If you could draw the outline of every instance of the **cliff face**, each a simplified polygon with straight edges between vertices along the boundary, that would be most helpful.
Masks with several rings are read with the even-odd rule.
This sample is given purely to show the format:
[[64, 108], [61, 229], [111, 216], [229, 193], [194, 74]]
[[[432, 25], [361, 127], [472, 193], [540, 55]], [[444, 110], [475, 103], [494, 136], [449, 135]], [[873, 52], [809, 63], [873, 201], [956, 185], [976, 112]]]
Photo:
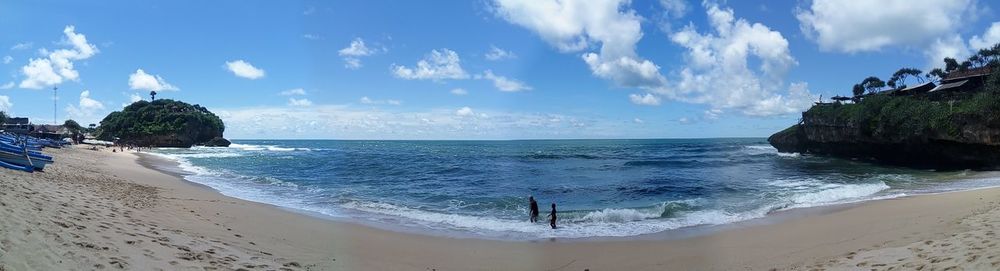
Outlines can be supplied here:
[[877, 97], [854, 104], [818, 105], [804, 113], [801, 122], [768, 138], [769, 143], [782, 152], [793, 152], [872, 160], [883, 163], [923, 168], [953, 169], [960, 168], [991, 169], [1000, 168], [1000, 93], [981, 91], [958, 100], [942, 101], [929, 100], [923, 97]]

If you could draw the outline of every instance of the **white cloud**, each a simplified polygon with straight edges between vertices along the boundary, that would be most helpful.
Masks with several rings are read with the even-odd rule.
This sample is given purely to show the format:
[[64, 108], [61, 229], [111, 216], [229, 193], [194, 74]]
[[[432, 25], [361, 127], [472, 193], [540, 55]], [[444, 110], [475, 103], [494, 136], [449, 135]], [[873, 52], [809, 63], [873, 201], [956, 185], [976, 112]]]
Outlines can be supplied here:
[[971, 38], [969, 42], [970, 47], [976, 50], [984, 48], [989, 48], [995, 45], [1000, 42], [1000, 22], [993, 22], [990, 26], [984, 33], [982, 36], [976, 35]]
[[3, 57], [3, 64], [8, 64], [12, 62], [13, 61], [13, 57], [7, 55]]
[[314, 14], [316, 12], [316, 8], [314, 7], [309, 7], [303, 11], [302, 14], [306, 16]]
[[349, 46], [338, 51], [338, 54], [342, 57], [345, 62], [345, 68], [352, 69], [357, 69], [362, 67], [361, 58], [373, 55], [378, 53], [387, 51], [384, 47], [380, 49], [378, 48], [371, 48], [366, 45], [363, 39], [359, 38], [355, 38], [350, 44]]
[[302, 99], [289, 98], [288, 105], [290, 106], [307, 107], [312, 106], [312, 102], [309, 100], [304, 98]]
[[531, 90], [533, 87], [528, 86], [522, 82], [514, 79], [510, 79], [503, 76], [499, 76], [494, 74], [491, 70], [486, 70], [480, 75], [475, 76], [476, 79], [483, 79], [492, 81], [495, 87], [501, 91], [510, 92], [516, 92], [526, 90]]
[[31, 59], [28, 65], [22, 67], [22, 74], [27, 77], [18, 85], [22, 88], [38, 89], [62, 83], [63, 77], [57, 74], [53, 68], [50, 60], [46, 58], [41, 58], [39, 59]]
[[11, 102], [9, 97], [4, 95], [0, 95], [0, 111], [4, 112], [9, 113], [12, 108], [14, 104]]
[[130, 89], [135, 90], [165, 91], [179, 90], [178, 88], [166, 82], [161, 76], [157, 75], [148, 74], [141, 69], [137, 69], [134, 73], [130, 74], [128, 82]]
[[663, 8], [666, 13], [667, 17], [674, 18], [679, 18], [685, 16], [689, 9], [686, 0], [660, 0], [659, 2], [661, 7]]
[[394, 64], [391, 67], [395, 76], [399, 78], [410, 80], [433, 80], [437, 81], [447, 79], [465, 79], [469, 77], [465, 70], [460, 65], [460, 59], [457, 53], [448, 49], [441, 49], [441, 51], [433, 50], [421, 60], [417, 62], [416, 66], [412, 68]]
[[893, 45], [921, 48], [934, 40], [953, 33], [964, 23], [963, 18], [976, 17], [972, 13], [978, 9], [975, 0], [895, 0], [869, 1], [813, 0], [808, 9], [798, 11], [796, 15], [801, 24], [801, 28], [806, 35], [814, 39], [822, 50], [845, 52], [849, 53], [878, 50]]
[[665, 77], [659, 73], [659, 66], [638, 56], [634, 49], [642, 36], [641, 25], [642, 18], [633, 10], [626, 6], [631, 2], [627, 0], [596, 0], [592, 1], [578, 0], [561, 1], [557, 0], [495, 0], [497, 15], [512, 23], [534, 31], [544, 40], [564, 52], [578, 52], [599, 44], [600, 48], [599, 53], [589, 52], [583, 54], [582, 58], [588, 65], [595, 76], [612, 81], [618, 86], [648, 88], [662, 87], [666, 82]]
[[[687, 66], [679, 71], [679, 80], [668, 87], [654, 89], [655, 93], [672, 99], [691, 103], [706, 104], [718, 109], [736, 109], [744, 114], [754, 116], [764, 116], [797, 113], [811, 106], [813, 98], [807, 89], [805, 83], [792, 84], [785, 90], [783, 79], [788, 70], [797, 63], [790, 53], [787, 40], [779, 33], [760, 23], [750, 23], [741, 18], [737, 19], [731, 9], [720, 8], [716, 3], [704, 3], [710, 23], [715, 33], [698, 33], [694, 26], [690, 25], [681, 30], [670, 35], [673, 42], [687, 49], [685, 56]], [[760, 66], [750, 67], [751, 60]]]
[[128, 106], [134, 103], [142, 100], [142, 97], [137, 94], [133, 93], [128, 93], [129, 101], [130, 102], [124, 103], [121, 105], [123, 108]]
[[643, 95], [635, 94], [629, 94], [629, 98], [632, 103], [639, 105], [644, 105], [653, 106], [660, 105], [661, 101], [660, 98], [648, 93]]
[[41, 48], [40, 52], [47, 57], [44, 58], [30, 59], [28, 64], [22, 67], [21, 72], [26, 78], [18, 86], [22, 88], [39, 89], [46, 87], [59, 84], [66, 80], [75, 81], [79, 80], [79, 73], [74, 68], [74, 61], [83, 60], [87, 59], [99, 52], [96, 46], [87, 42], [85, 35], [76, 33], [74, 26], [70, 25], [65, 27], [63, 31], [65, 36], [61, 44], [70, 46], [70, 49], [59, 49], [54, 51], [50, 51]]
[[253, 80], [261, 78], [265, 76], [265, 71], [261, 69], [255, 67], [249, 63], [243, 60], [236, 60], [234, 61], [229, 61], [225, 63], [226, 68], [230, 71], [236, 76], [245, 78]]
[[329, 105], [315, 104], [310, 107], [282, 106], [278, 107], [210, 108], [227, 124], [226, 136], [233, 138], [321, 138], [358, 139], [515, 139], [538, 138], [618, 138], [633, 134], [627, 131], [636, 128], [634, 124], [616, 119], [591, 118], [548, 113], [497, 111], [477, 108], [465, 116], [456, 115], [458, 108], [434, 108], [417, 111], [387, 110], [377, 107], [358, 105]]
[[70, 119], [74, 119], [81, 123], [96, 123], [95, 119], [99, 116], [96, 114], [105, 109], [105, 106], [100, 102], [91, 98], [90, 97], [90, 90], [84, 90], [80, 95], [78, 105], [75, 106], [71, 104], [66, 107], [66, 110]]
[[2, 85], [0, 85], [0, 89], [10, 89], [14, 87], [14, 82], [9, 82]]
[[682, 117], [677, 120], [680, 124], [689, 124], [693, 123], [693, 121], [687, 117]]
[[491, 49], [485, 55], [485, 59], [495, 61], [517, 58], [515, 54], [511, 52], [497, 47], [491, 44]]
[[363, 97], [358, 100], [363, 104], [373, 104], [374, 102], [373, 100], [366, 96]]
[[718, 109], [710, 109], [703, 112], [703, 118], [709, 120], [717, 120], [723, 112], [722, 110]]
[[303, 36], [302, 37], [309, 40], [319, 40], [320, 38], [320, 36], [315, 34], [303, 34]]
[[450, 93], [454, 95], [459, 95], [459, 96], [463, 95], [467, 95], [468, 93], [465, 89], [459, 88], [455, 88], [451, 90]]
[[13, 50], [25, 50], [30, 49], [33, 47], [33, 43], [31, 42], [21, 42], [23, 43], [18, 43], [14, 45], [9, 49]]
[[375, 105], [380, 104], [397, 105], [401, 105], [402, 101], [390, 99], [386, 100], [374, 100], [366, 96], [361, 97], [358, 101], [363, 104]]
[[279, 95], [285, 96], [306, 95], [307, 93], [304, 89], [300, 88], [294, 88], [296, 89], [291, 89], [280, 92]]
[[956, 34], [949, 36], [938, 38], [931, 42], [923, 52], [926, 57], [928, 62], [925, 67], [931, 68], [936, 67], [943, 67], [943, 59], [947, 57], [956, 58], [960, 62], [972, 53], [960, 36]]
[[455, 115], [458, 116], [464, 117], [473, 116], [475, 114], [471, 108], [466, 106], [467, 107], [463, 107], [455, 111]]
[[642, 124], [645, 122], [641, 119], [639, 118], [635, 118], [634, 117], [633, 122], [638, 124]]

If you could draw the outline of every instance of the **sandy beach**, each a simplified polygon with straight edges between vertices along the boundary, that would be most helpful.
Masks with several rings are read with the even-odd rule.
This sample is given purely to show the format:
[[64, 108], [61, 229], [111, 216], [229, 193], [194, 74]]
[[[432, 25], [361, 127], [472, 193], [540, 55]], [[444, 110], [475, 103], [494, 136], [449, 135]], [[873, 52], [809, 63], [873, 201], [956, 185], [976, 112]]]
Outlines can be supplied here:
[[573, 240], [499, 241], [442, 237], [388, 231], [354, 224], [327, 220], [284, 210], [273, 206], [227, 197], [206, 187], [185, 181], [177, 176], [148, 168], [141, 164], [164, 163], [134, 154], [72, 148], [47, 151], [58, 161], [43, 172], [29, 173], [0, 170], [0, 270], [80, 270], [105, 269], [152, 270], [605, 270], [869, 270], [932, 270], [956, 267], [973, 270], [1000, 268], [1000, 251], [996, 237], [1000, 223], [1000, 188], [907, 197], [840, 206], [766, 222], [753, 221], [711, 233], [679, 238], [639, 238], [600, 240]]

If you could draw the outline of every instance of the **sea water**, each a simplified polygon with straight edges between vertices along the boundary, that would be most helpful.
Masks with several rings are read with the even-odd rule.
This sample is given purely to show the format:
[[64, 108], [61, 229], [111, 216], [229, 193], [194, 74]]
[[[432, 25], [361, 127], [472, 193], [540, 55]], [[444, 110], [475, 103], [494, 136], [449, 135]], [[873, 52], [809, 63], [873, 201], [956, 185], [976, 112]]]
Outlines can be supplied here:
[[[356, 222], [422, 231], [442, 231], [488, 238], [519, 239], [635, 236], [700, 225], [718, 225], [758, 218], [783, 210], [903, 196], [911, 194], [996, 186], [1000, 180], [967, 171], [940, 172], [874, 165], [866, 162], [806, 155], [779, 153], [763, 139], [657, 139], [653, 140], [535, 140], [513, 141], [379, 141], [237, 140], [228, 148], [155, 149], [152, 153], [178, 161], [188, 180], [211, 187], [226, 195]], [[533, 196], [539, 201], [542, 223], [528, 223], [527, 196]], [[544, 221], [552, 203], [557, 204], [560, 228], [552, 231]]]

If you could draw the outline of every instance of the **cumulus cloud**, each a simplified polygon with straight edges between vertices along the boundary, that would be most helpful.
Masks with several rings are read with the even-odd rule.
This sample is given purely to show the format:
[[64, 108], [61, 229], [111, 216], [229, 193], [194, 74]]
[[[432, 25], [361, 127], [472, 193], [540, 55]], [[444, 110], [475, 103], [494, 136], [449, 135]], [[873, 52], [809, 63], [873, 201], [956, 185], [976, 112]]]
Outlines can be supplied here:
[[0, 95], [0, 111], [7, 112], [9, 113], [12, 108], [14, 104], [11, 102], [9, 97], [4, 95]]
[[338, 54], [342, 57], [345, 62], [345, 68], [352, 69], [357, 69], [362, 67], [361, 58], [373, 55], [381, 52], [385, 52], [386, 48], [371, 48], [367, 46], [363, 39], [359, 38], [355, 38], [350, 44], [349, 46], [338, 51]]
[[294, 88], [296, 89], [291, 89], [280, 92], [279, 94], [283, 96], [293, 96], [300, 95], [298, 96], [306, 95], [307, 93], [304, 89], [300, 88]]
[[171, 91], [178, 90], [180, 89], [166, 82], [161, 76], [157, 75], [148, 74], [141, 69], [137, 69], [134, 73], [130, 74], [128, 82], [130, 89], [135, 90], [165, 91]]
[[79, 80], [79, 73], [74, 68], [74, 61], [84, 60], [93, 56], [99, 52], [96, 46], [87, 42], [86, 36], [75, 32], [75, 27], [71, 25], [65, 27], [63, 31], [65, 37], [61, 43], [70, 47], [51, 51], [44, 49], [39, 50], [46, 57], [42, 58], [34, 58], [30, 59], [28, 64], [22, 67], [21, 72], [26, 78], [19, 85], [20, 88], [38, 89], [59, 84], [66, 80], [75, 81]]
[[306, 107], [312, 106], [313, 103], [309, 100], [304, 98], [303, 99], [289, 98], [288, 104], [289, 106]]
[[122, 108], [126, 107], [134, 103], [142, 100], [142, 97], [137, 94], [133, 93], [127, 93], [126, 95], [128, 96], [129, 100], [129, 102], [123, 103], [121, 104]]
[[475, 114], [473, 110], [469, 107], [465, 106], [467, 107], [463, 107], [455, 111], [455, 115], [463, 117], [474, 116]]
[[[670, 35], [671, 41], [687, 50], [685, 54], [687, 65], [678, 72], [679, 77], [674, 84], [668, 87], [653, 89], [655, 93], [672, 99], [692, 103], [705, 104], [718, 109], [736, 109], [747, 115], [764, 116], [798, 113], [810, 106], [813, 99], [805, 83], [794, 83], [785, 89], [783, 79], [789, 69], [798, 64], [788, 50], [788, 41], [779, 33], [760, 23], [751, 23], [741, 18], [737, 19], [732, 9], [722, 8], [715, 3], [705, 2], [706, 13], [714, 33], [699, 33], [692, 24]], [[757, 63], [757, 67], [751, 67], [749, 63]]]
[[978, 9], [975, 0], [896, 0], [870, 1], [814, 0], [809, 7], [798, 11], [796, 16], [800, 23], [802, 31], [817, 42], [822, 50], [852, 53], [878, 50], [888, 46], [910, 46], [921, 48], [937, 39], [956, 32], [957, 28], [964, 24], [963, 19], [975, 16], [971, 13]]
[[661, 102], [660, 98], [648, 93], [643, 95], [637, 94], [629, 94], [629, 98], [632, 103], [639, 105], [644, 105], [653, 106], [660, 105]]
[[927, 46], [923, 53], [927, 58], [927, 63], [926, 67], [939, 67], [943, 66], [943, 59], [947, 57], [955, 58], [961, 60], [970, 55], [970, 49], [958, 34], [954, 34], [948, 36], [937, 38]]
[[984, 33], [983, 35], [976, 35], [971, 38], [969, 42], [970, 47], [976, 50], [984, 48], [989, 48], [1000, 42], [1000, 22], [993, 22], [990, 26]]
[[499, 90], [507, 92], [516, 92], [526, 90], [530, 90], [533, 88], [523, 83], [514, 79], [507, 78], [503, 76], [499, 76], [494, 74], [491, 70], [486, 70], [480, 75], [475, 76], [476, 79], [483, 79], [492, 81], [495, 87]]
[[90, 98], [90, 90], [85, 90], [80, 93], [78, 105], [69, 104], [66, 108], [69, 118], [77, 120], [78, 122], [87, 123], [96, 123], [95, 119], [96, 119], [99, 112], [105, 109], [105, 106], [100, 102], [94, 99]]
[[9, 82], [2, 85], [0, 85], [0, 89], [10, 89], [14, 87], [14, 82]]
[[451, 90], [450, 93], [454, 95], [459, 95], [459, 96], [468, 94], [467, 90], [460, 88], [455, 88]]
[[626, 0], [563, 1], [553, 0], [496, 0], [494, 9], [499, 16], [512, 23], [536, 32], [541, 38], [563, 52], [578, 52], [599, 45], [599, 52], [585, 52], [581, 57], [588, 65], [595, 76], [612, 81], [618, 86], [648, 88], [662, 87], [666, 82], [665, 77], [659, 73], [659, 65], [638, 56], [635, 50], [636, 45], [642, 36], [641, 25], [642, 18], [633, 10], [627, 7], [630, 2]]
[[409, 67], [393, 64], [391, 68], [395, 76], [402, 79], [413, 80], [431, 80], [438, 81], [446, 79], [465, 79], [469, 77], [468, 73], [462, 68], [460, 64], [461, 60], [456, 52], [445, 48], [440, 50], [433, 50], [417, 63], [415, 67]]
[[236, 76], [245, 78], [253, 80], [261, 78], [265, 76], [265, 71], [254, 66], [248, 62], [241, 60], [237, 60], [233, 61], [229, 61], [225, 63], [226, 68], [230, 71]]
[[12, 57], [8, 55], [3, 57], [3, 64], [8, 64], [12, 62], [13, 61], [13, 57]]
[[634, 118], [633, 121], [634, 123], [641, 124], [645, 122], [642, 119], [638, 118]]
[[516, 58], [516, 55], [510, 51], [505, 50], [497, 47], [491, 44], [491, 49], [485, 54], [485, 58], [488, 60], [496, 61]]
[[535, 112], [515, 112], [470, 108], [468, 114], [461, 116], [455, 113], [462, 108], [431, 108], [412, 111], [397, 109], [387, 110], [377, 107], [357, 105], [329, 105], [315, 104], [310, 107], [281, 106], [275, 107], [219, 108], [212, 109], [227, 125], [227, 136], [237, 138], [328, 138], [332, 136], [342, 139], [514, 139], [537, 138], [610, 138], [626, 136], [635, 125], [618, 119], [608, 119]]
[[382, 104], [395, 105], [401, 105], [402, 101], [390, 99], [386, 100], [375, 100], [370, 98], [366, 96], [361, 97], [358, 101], [363, 104], [374, 105]]

